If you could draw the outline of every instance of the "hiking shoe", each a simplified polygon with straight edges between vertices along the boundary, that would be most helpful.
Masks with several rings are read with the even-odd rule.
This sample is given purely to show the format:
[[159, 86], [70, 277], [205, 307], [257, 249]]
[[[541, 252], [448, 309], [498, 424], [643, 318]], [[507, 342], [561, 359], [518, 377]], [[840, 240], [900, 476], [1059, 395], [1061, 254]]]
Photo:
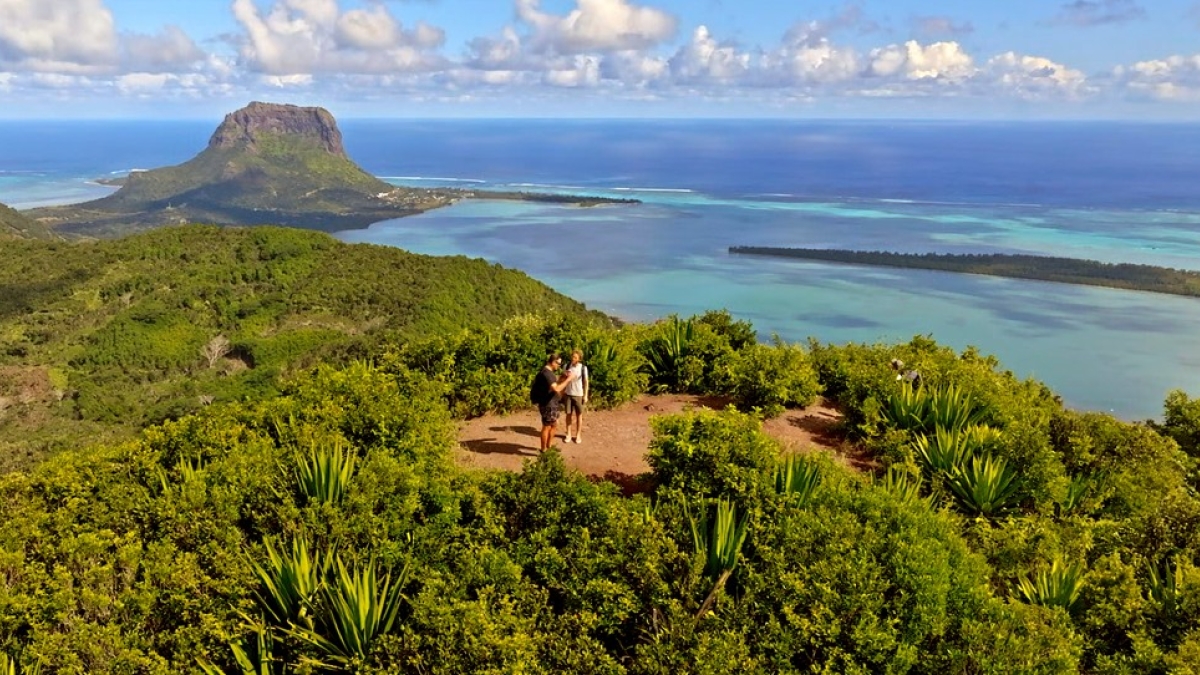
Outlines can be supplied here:
[[581, 440], [579, 436], [575, 437], [574, 442], [577, 444], [581, 443]]

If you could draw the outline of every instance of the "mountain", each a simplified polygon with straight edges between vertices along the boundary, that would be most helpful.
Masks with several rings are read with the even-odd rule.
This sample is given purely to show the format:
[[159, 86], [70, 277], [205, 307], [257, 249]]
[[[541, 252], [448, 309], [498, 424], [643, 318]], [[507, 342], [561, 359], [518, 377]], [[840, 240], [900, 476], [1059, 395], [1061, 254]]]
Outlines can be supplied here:
[[36, 238], [40, 239], [53, 237], [50, 231], [42, 224], [37, 221], [27, 217], [4, 204], [0, 204], [0, 239], [25, 238]]
[[335, 118], [323, 108], [256, 102], [226, 116], [202, 152], [181, 165], [131, 173], [115, 194], [83, 204], [35, 209], [28, 214], [60, 232], [100, 236], [119, 234], [165, 225], [198, 222], [227, 225], [278, 224], [330, 231], [362, 227], [373, 222], [408, 215], [447, 204], [462, 195], [454, 191], [399, 188], [386, 183], [365, 172], [346, 155]]

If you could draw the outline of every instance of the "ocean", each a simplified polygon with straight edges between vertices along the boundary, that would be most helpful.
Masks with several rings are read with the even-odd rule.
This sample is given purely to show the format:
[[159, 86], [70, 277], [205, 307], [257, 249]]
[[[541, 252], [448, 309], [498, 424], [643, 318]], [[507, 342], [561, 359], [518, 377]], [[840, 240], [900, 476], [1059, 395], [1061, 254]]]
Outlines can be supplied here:
[[[1200, 133], [1198, 125], [1056, 122], [1039, 123], [732, 120], [342, 120], [347, 153], [367, 170], [395, 184], [590, 194], [638, 198], [642, 203], [587, 208], [513, 201], [473, 201], [336, 235], [344, 241], [392, 245], [421, 253], [478, 257], [524, 271], [597, 309], [634, 321], [722, 308], [790, 341], [899, 342], [924, 334], [959, 350], [973, 345], [1019, 376], [1042, 379], [1073, 407], [1112, 413], [1126, 419], [1157, 418], [1167, 391], [1178, 388], [1200, 396], [1200, 299], [980, 276], [732, 256], [726, 250], [735, 245], [821, 247], [941, 253], [993, 252], [1034, 253], [1200, 270]], [[110, 193], [94, 178], [182, 162], [203, 148], [217, 122], [25, 122], [0, 122], [0, 201], [20, 208], [88, 199]]]

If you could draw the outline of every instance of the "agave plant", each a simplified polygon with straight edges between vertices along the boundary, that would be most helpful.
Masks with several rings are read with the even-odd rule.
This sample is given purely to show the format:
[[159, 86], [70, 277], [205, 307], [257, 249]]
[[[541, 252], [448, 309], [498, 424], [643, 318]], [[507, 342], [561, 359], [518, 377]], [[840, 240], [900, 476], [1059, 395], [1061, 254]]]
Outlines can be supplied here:
[[714, 583], [712, 588], [702, 604], [696, 616], [704, 616], [715, 602], [718, 594], [728, 580], [737, 564], [747, 533], [748, 516], [743, 515], [739, 517], [733, 504], [726, 500], [718, 500], [715, 506], [713, 517], [703, 516], [697, 519], [687, 514], [690, 523], [694, 547], [696, 551], [704, 555], [706, 561], [705, 572]]
[[911, 442], [916, 455], [926, 469], [932, 474], [951, 474], [955, 472], [975, 455], [976, 446], [972, 437], [965, 433], [937, 426], [932, 435], [920, 434]]
[[1012, 509], [1020, 499], [1020, 485], [1017, 472], [1009, 466], [1003, 458], [996, 458], [985, 454], [973, 457], [951, 473], [947, 482], [955, 497], [959, 508], [969, 515], [988, 517], [1000, 516]]
[[683, 321], [673, 315], [661, 335], [652, 340], [646, 347], [647, 371], [653, 383], [670, 388], [678, 384], [679, 370], [683, 359], [687, 356], [694, 333], [694, 322], [690, 319]]
[[782, 494], [795, 495], [799, 504], [803, 505], [808, 503], [820, 485], [822, 477], [819, 466], [805, 461], [800, 455], [793, 453], [787, 455], [780, 459], [775, 468], [775, 486], [777, 493]]
[[884, 477], [878, 482], [878, 486], [897, 497], [901, 502], [914, 503], [922, 499], [920, 493], [923, 482], [919, 474], [911, 473], [898, 466], [893, 465], [889, 467]]
[[277, 550], [269, 538], [264, 541], [268, 558], [265, 566], [251, 559], [252, 569], [260, 584], [257, 599], [264, 616], [273, 626], [283, 629], [296, 625], [312, 626], [312, 604], [330, 569], [332, 556], [311, 550], [308, 541], [300, 536], [292, 540], [290, 551]]
[[940, 427], [952, 431], [958, 431], [985, 421], [990, 413], [987, 409], [976, 404], [970, 394], [955, 384], [934, 387], [916, 386], [904, 381], [899, 388], [889, 396], [882, 412], [890, 425], [898, 429], [929, 433]]
[[298, 458], [295, 471], [297, 481], [302, 492], [311, 503], [336, 503], [343, 497], [355, 471], [356, 457], [353, 451], [348, 451], [339, 444], [320, 448], [312, 447], [307, 456]]
[[1039, 570], [1033, 577], [1025, 576], [1017, 581], [1017, 592], [1026, 603], [1048, 607], [1061, 607], [1070, 612], [1077, 603], [1083, 583], [1084, 569], [1080, 563], [1066, 563], [1060, 558], [1055, 558], [1050, 568]]
[[1055, 504], [1058, 515], [1065, 515], [1077, 510], [1088, 496], [1101, 489], [1107, 477], [1102, 474], [1083, 474], [1072, 476], [1068, 485], [1064, 497]]
[[969, 393], [952, 383], [946, 386], [930, 389], [928, 407], [925, 418], [925, 429], [940, 427], [953, 430], [960, 430], [972, 425], [983, 423], [989, 414], [987, 410], [976, 405]]
[[1180, 599], [1180, 590], [1183, 585], [1183, 580], [1186, 569], [1185, 564], [1181, 564], [1169, 556], [1158, 565], [1148, 564], [1149, 579], [1148, 590], [1149, 598], [1168, 613], [1175, 609]]
[[903, 381], [898, 389], [890, 395], [883, 409], [883, 413], [890, 426], [904, 430], [924, 430], [926, 412], [929, 406], [929, 396], [926, 389], [922, 386], [913, 386], [909, 381]]
[[41, 672], [41, 661], [27, 662], [21, 660], [15, 656], [0, 652], [0, 675], [39, 675]]
[[374, 640], [392, 629], [398, 615], [402, 599], [401, 590], [408, 568], [407, 563], [394, 583], [389, 574], [379, 579], [375, 563], [369, 563], [360, 568], [349, 569], [339, 557], [330, 581], [321, 589], [319, 609], [312, 627], [294, 626], [287, 633], [319, 650], [323, 658], [322, 665], [332, 668], [344, 668], [355, 661], [366, 657]]
[[[248, 648], [242, 640], [229, 644], [237, 667], [236, 674], [241, 675], [276, 675], [285, 672], [283, 665], [273, 654], [274, 640], [270, 630], [262, 624], [255, 624], [253, 628], [255, 635], [254, 641]], [[225, 671], [203, 658], [198, 664], [203, 675], [228, 675]]]

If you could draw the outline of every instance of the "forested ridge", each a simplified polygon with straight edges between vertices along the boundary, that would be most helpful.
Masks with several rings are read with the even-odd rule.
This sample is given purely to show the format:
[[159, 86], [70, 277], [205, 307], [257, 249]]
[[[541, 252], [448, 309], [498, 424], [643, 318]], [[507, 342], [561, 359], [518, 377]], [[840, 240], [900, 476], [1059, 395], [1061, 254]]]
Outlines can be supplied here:
[[[189, 227], [97, 244], [21, 243], [0, 271], [5, 368], [45, 368], [62, 386], [63, 398], [22, 414], [73, 415], [132, 390], [109, 407], [111, 438], [69, 425], [52, 451], [0, 476], [0, 673], [260, 673], [1186, 673], [1200, 670], [1200, 400], [1172, 391], [1160, 422], [1124, 423], [1105, 414], [1067, 410], [1041, 382], [1019, 379], [976, 349], [957, 352], [921, 336], [903, 344], [799, 344], [760, 340], [751, 325], [722, 311], [619, 327], [518, 273], [463, 259], [433, 259], [375, 247], [348, 246], [309, 231]], [[615, 406], [656, 390], [721, 395], [732, 407], [656, 419], [646, 493], [630, 497], [568, 471], [553, 450], [516, 473], [471, 471], [454, 466], [455, 419], [528, 407], [528, 384], [545, 350], [586, 352], [596, 406]], [[760, 431], [761, 419], [819, 396], [842, 410], [844, 436], [880, 462], [878, 474], [855, 473], [820, 455], [792, 455]], [[169, 387], [213, 400], [145, 413]], [[231, 349], [210, 364], [204, 351], [218, 328]], [[922, 373], [917, 387], [896, 378], [892, 358]]]
[[532, 312], [588, 317], [606, 324], [608, 319], [519, 272], [478, 260], [421, 256], [390, 247], [342, 244], [326, 234], [274, 227], [234, 228], [190, 226], [161, 229], [123, 239], [92, 242], [10, 241], [0, 247], [0, 401], [0, 469], [16, 466], [79, 435], [121, 436], [142, 425], [174, 417], [210, 403], [260, 397], [274, 391], [276, 378], [291, 365], [347, 358], [348, 354], [368, 351], [371, 344], [400, 337], [451, 333]]
[[730, 253], [795, 258], [828, 262], [956, 272], [1084, 285], [1088, 285], [1189, 296], [1200, 296], [1200, 272], [1129, 263], [1107, 263], [1085, 259], [1019, 254], [977, 254], [899, 253], [894, 252], [777, 247], [734, 246], [729, 249]]

